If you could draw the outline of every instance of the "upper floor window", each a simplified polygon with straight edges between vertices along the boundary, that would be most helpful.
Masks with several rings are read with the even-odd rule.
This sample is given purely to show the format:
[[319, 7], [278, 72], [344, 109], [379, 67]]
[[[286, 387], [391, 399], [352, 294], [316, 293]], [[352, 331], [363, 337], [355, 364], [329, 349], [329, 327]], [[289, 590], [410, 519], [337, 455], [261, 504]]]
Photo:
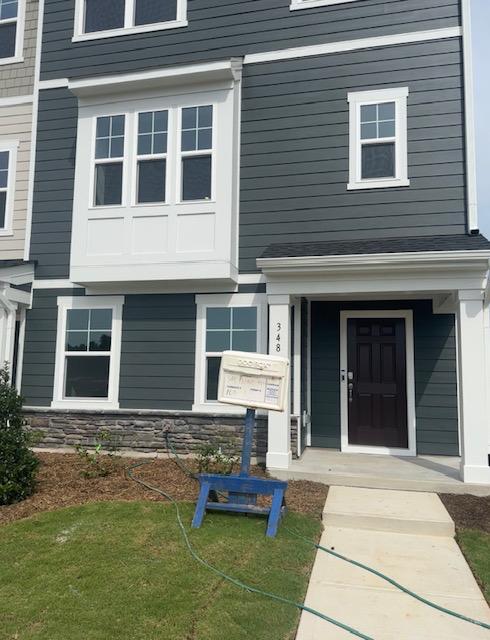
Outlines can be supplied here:
[[185, 26], [186, 22], [186, 6], [187, 0], [77, 0], [76, 20], [74, 40], [88, 39], [113, 36], [125, 33], [134, 33]]
[[[131, 205], [160, 204], [181, 202], [208, 201], [213, 198], [213, 104], [175, 109], [170, 109], [97, 117], [95, 125], [94, 166], [94, 187], [91, 205], [96, 207], [119, 206], [127, 203], [125, 194], [130, 193]], [[168, 185], [170, 169], [172, 174], [177, 176], [178, 189]], [[169, 136], [178, 143], [169, 148]], [[137, 138], [136, 145], [130, 144], [133, 137]]]
[[23, 36], [24, 24], [25, 0], [0, 0], [0, 64], [5, 64], [22, 61]]
[[291, 0], [290, 9], [293, 10], [304, 9], [325, 6], [342, 4], [346, 4], [351, 2], [360, 1], [358, 0]]
[[403, 88], [374, 91], [350, 93], [348, 99], [350, 106], [350, 170], [349, 189], [379, 188], [398, 186], [408, 186], [407, 129], [407, 106], [408, 88]]
[[0, 140], [0, 235], [6, 235], [11, 233], [14, 202], [16, 159], [18, 144], [17, 142], [11, 142], [5, 143]]

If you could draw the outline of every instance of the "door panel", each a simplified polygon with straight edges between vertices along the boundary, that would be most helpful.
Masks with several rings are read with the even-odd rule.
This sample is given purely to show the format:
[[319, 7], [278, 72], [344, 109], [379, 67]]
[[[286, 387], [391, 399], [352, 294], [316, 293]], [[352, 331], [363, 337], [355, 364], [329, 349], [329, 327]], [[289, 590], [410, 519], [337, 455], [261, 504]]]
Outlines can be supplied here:
[[347, 324], [349, 386], [348, 397], [348, 432], [349, 444], [398, 448], [408, 448], [407, 400], [406, 385], [406, 359], [405, 320], [401, 318], [350, 318]]

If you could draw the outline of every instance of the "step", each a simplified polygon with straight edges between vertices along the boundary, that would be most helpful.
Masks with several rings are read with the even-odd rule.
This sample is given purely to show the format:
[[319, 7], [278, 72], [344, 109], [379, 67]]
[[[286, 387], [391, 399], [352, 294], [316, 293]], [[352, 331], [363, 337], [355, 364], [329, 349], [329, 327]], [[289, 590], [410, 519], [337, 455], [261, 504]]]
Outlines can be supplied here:
[[334, 486], [329, 491], [323, 514], [323, 521], [326, 526], [391, 532], [421, 535], [454, 537], [455, 533], [454, 523], [438, 496], [433, 493], [414, 492]]

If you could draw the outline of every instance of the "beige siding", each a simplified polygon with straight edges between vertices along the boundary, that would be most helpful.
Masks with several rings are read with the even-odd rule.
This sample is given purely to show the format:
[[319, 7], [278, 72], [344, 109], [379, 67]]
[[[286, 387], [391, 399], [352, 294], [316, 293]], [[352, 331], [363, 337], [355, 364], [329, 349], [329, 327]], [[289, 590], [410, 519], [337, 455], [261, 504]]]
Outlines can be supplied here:
[[22, 259], [24, 255], [29, 177], [30, 152], [31, 146], [32, 104], [24, 104], [0, 108], [0, 140], [10, 141], [15, 140], [19, 141], [17, 160], [12, 231], [12, 235], [0, 237], [0, 260], [13, 259]]
[[27, 0], [26, 12], [23, 54], [24, 58], [24, 62], [0, 66], [0, 98], [17, 96], [18, 95], [29, 95], [33, 93], [36, 48], [38, 10], [39, 4], [38, 0]]

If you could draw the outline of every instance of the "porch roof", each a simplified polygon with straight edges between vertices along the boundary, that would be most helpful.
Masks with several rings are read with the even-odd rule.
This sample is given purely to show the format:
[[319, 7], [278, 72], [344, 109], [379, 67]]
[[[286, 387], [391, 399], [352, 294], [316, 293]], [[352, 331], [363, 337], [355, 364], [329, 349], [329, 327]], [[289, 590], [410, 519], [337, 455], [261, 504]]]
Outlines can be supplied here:
[[350, 255], [435, 252], [466, 251], [475, 251], [490, 250], [490, 242], [481, 234], [470, 235], [466, 234], [457, 235], [375, 239], [363, 240], [310, 242], [304, 243], [285, 243], [271, 244], [264, 252], [260, 258], [265, 259], [293, 257], [343, 256]]

